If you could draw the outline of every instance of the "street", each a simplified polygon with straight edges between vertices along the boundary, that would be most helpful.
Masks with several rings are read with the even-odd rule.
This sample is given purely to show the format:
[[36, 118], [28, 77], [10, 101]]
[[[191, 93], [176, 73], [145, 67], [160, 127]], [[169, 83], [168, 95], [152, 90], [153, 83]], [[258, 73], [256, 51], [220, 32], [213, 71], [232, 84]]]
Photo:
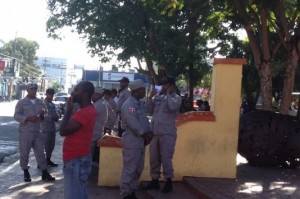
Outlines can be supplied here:
[[19, 156], [18, 149], [19, 151], [18, 141], [19, 137], [18, 128], [18, 123], [14, 120], [13, 116], [17, 100], [10, 102], [0, 102], [0, 174], [2, 174], [9, 170], [11, 166], [18, 164]]
[[18, 131], [18, 123], [14, 120], [13, 116], [15, 107], [17, 100], [10, 102], [0, 102], [0, 172], [1, 170], [1, 166], [3, 162], [5, 157], [8, 157], [18, 152], [18, 140], [19, 136]]

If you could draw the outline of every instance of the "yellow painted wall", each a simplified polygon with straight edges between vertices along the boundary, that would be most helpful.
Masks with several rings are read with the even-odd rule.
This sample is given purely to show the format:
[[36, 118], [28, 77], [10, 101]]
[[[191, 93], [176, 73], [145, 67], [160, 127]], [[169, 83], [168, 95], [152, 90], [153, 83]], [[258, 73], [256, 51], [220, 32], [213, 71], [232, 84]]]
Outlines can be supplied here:
[[[101, 147], [100, 150], [100, 160], [98, 176], [98, 185], [101, 186], [119, 186], [122, 167], [122, 149], [117, 147]], [[145, 165], [143, 173], [141, 177], [141, 180], [147, 181], [151, 180], [150, 176], [149, 153], [149, 146], [147, 146], [146, 150], [145, 161]]]
[[[211, 110], [215, 116], [216, 121], [192, 121], [182, 124], [177, 127], [177, 141], [173, 160], [175, 173], [174, 180], [181, 181], [183, 176], [205, 177], [228, 178], [236, 178], [236, 162], [238, 135], [239, 118], [240, 108], [241, 81], [242, 75], [242, 64], [246, 60], [236, 59], [216, 59], [213, 69], [213, 82], [212, 89]], [[101, 147], [100, 164], [100, 169], [98, 181], [98, 185], [113, 186], [118, 186], [119, 184], [122, 165], [122, 148]], [[146, 154], [145, 167], [140, 181], [150, 180], [149, 163], [149, 149], [147, 148]]]
[[236, 162], [238, 135], [240, 104], [242, 69], [242, 64], [215, 64], [213, 70], [213, 78], [211, 106], [211, 110], [214, 114], [216, 118], [216, 121], [192, 121], [178, 126], [178, 138], [174, 157], [175, 179], [177, 180], [181, 180], [183, 176], [207, 177], [226, 178], [236, 178]]

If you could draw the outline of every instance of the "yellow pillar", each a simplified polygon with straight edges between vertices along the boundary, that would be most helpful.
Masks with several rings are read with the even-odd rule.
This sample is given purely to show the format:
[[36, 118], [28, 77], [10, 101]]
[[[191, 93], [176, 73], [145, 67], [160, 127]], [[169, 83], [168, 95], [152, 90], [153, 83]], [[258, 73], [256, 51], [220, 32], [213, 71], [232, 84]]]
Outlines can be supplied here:
[[[174, 169], [174, 180], [181, 181], [183, 176], [205, 177], [228, 178], [236, 178], [236, 161], [238, 137], [239, 119], [241, 96], [242, 65], [247, 61], [243, 59], [222, 59], [214, 59], [212, 85], [211, 112], [189, 112], [178, 116], [176, 120], [177, 130], [177, 139], [173, 161]], [[105, 186], [118, 186], [119, 184], [122, 165], [122, 148], [120, 138], [108, 136], [101, 139], [98, 143], [100, 147], [100, 164], [98, 180], [98, 185]], [[145, 168], [140, 179], [141, 181], [150, 180], [149, 155], [149, 151], [147, 147], [146, 154]]]
[[213, 69], [212, 89], [211, 93], [212, 97], [210, 102], [211, 106], [211, 112], [190, 112], [179, 116], [177, 120], [181, 120], [181, 124], [177, 126], [178, 134], [174, 158], [175, 179], [180, 180], [184, 176], [205, 177], [236, 178], [236, 162], [238, 135], [241, 88], [242, 66], [246, 61], [243, 59], [215, 59]]

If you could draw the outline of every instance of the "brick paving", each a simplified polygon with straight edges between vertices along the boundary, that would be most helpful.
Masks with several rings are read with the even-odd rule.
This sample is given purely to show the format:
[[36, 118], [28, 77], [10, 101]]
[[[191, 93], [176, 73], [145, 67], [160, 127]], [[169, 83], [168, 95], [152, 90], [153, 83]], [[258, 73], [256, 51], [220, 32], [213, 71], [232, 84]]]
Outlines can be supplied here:
[[[4, 162], [0, 168], [0, 199], [35, 199], [39, 198], [46, 199], [63, 199], [63, 192], [64, 188], [63, 185], [62, 162], [61, 155], [63, 138], [58, 135], [56, 141], [56, 147], [52, 156], [52, 161], [59, 164], [59, 166], [54, 168], [49, 168], [49, 172], [56, 177], [56, 181], [52, 182], [43, 182], [41, 179], [41, 171], [37, 169], [37, 165], [33, 153], [31, 153], [30, 162], [30, 167], [29, 171], [32, 178], [32, 182], [28, 183], [23, 182], [23, 171], [20, 169], [18, 160], [19, 158], [18, 153], [7, 159]], [[101, 187], [97, 185], [98, 174], [98, 170], [97, 166], [93, 165], [92, 172], [88, 181], [88, 185], [89, 199], [121, 199], [120, 192], [118, 187]], [[175, 189], [172, 193], [162, 194], [157, 191], [152, 191], [148, 192], [138, 191], [136, 196], [140, 199], [174, 199], [178, 198], [193, 199], [198, 197], [190, 191], [180, 182], [174, 184]]]
[[299, 169], [293, 170], [278, 168], [265, 168], [253, 167], [246, 164], [239, 164], [237, 168], [237, 179], [227, 179], [205, 178], [185, 177], [183, 181], [192, 187], [193, 191], [197, 194], [199, 198], [212, 199], [300, 199], [300, 173]]
[[[167, 194], [163, 194], [157, 191], [150, 191], [146, 192], [140, 191], [137, 193], [138, 199], [192, 199], [196, 198], [207, 199], [300, 199], [300, 173], [299, 169], [293, 170], [278, 168], [265, 168], [251, 167], [238, 159], [237, 174], [237, 179], [202, 178], [190, 177], [185, 177], [182, 182], [174, 182], [174, 192]], [[30, 163], [30, 171], [32, 178], [32, 183], [27, 183], [23, 182], [23, 173], [19, 166], [17, 153], [8, 159], [6, 159], [0, 168], [0, 199], [34, 199], [38, 198], [49, 199], [63, 199], [63, 179], [61, 153], [62, 142], [63, 138], [57, 136], [55, 151], [53, 155], [53, 161], [60, 165], [55, 168], [49, 168], [49, 171], [58, 179], [54, 182], [46, 183], [41, 180], [41, 171], [36, 168], [36, 162], [33, 154], [31, 154]], [[120, 193], [118, 187], [103, 187], [97, 186], [98, 167], [93, 166], [91, 177], [89, 179], [88, 183], [89, 199], [121, 199]]]

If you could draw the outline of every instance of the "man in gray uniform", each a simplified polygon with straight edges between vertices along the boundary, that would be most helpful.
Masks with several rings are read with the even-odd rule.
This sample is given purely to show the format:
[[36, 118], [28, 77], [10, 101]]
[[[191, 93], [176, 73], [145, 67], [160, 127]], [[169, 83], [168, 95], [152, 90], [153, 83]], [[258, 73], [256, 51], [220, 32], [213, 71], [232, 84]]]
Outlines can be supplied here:
[[59, 118], [57, 113], [55, 107], [54, 103], [52, 102], [55, 92], [53, 88], [48, 88], [46, 91], [46, 97], [44, 101], [47, 107], [47, 113], [44, 118], [42, 122], [42, 131], [46, 156], [48, 166], [55, 167], [59, 166], [58, 165], [51, 161], [52, 152], [53, 152], [55, 145], [56, 129], [55, 122], [57, 122]]
[[153, 137], [150, 144], [150, 173], [152, 180], [144, 189], [148, 190], [153, 189], [159, 189], [159, 183], [161, 164], [163, 169], [163, 175], [166, 180], [166, 182], [161, 192], [166, 193], [172, 191], [172, 180], [174, 171], [172, 162], [175, 146], [177, 136], [176, 131], [175, 120], [177, 115], [178, 115], [182, 100], [182, 98], [174, 92], [175, 88], [175, 79], [172, 77], [167, 77], [167, 79], [163, 82], [162, 87], [162, 92], [158, 95], [153, 98], [156, 93], [155, 89], [150, 95], [147, 104], [150, 113], [153, 113], [152, 123], [153, 127]]
[[28, 95], [24, 98], [18, 101], [18, 103], [16, 104], [14, 116], [15, 120], [19, 122], [19, 137], [20, 159], [20, 165], [24, 172], [24, 182], [30, 182], [31, 178], [28, 169], [28, 165], [29, 155], [32, 147], [38, 164], [42, 170], [42, 180], [49, 181], [53, 181], [56, 179], [50, 175], [47, 170], [47, 164], [46, 159], [44, 153], [44, 148], [43, 137], [41, 131], [41, 122], [44, 118], [44, 114], [46, 113], [47, 109], [46, 104], [40, 99], [36, 98], [36, 94], [38, 86], [33, 83], [27, 84], [27, 89]]
[[104, 92], [104, 98], [106, 101], [107, 102], [108, 116], [107, 122], [104, 129], [105, 129], [104, 132], [109, 134], [110, 136], [111, 134], [112, 129], [113, 129], [116, 122], [117, 116], [117, 105], [113, 98], [111, 96], [111, 90], [105, 89]]
[[[118, 96], [117, 107], [117, 113], [119, 117], [119, 121], [120, 121], [121, 121], [121, 108], [123, 104], [127, 99], [130, 95], [130, 89], [128, 88], [129, 80], [127, 77], [123, 77], [120, 81], [119, 79], [120, 84], [120, 88]], [[122, 133], [124, 132], [124, 128], [123, 130], [120, 124], [122, 124], [119, 122], [118, 130], [118, 136], [121, 137], [122, 137]]]
[[107, 121], [108, 115], [107, 107], [107, 103], [103, 97], [104, 96], [103, 91], [104, 93], [104, 89], [99, 87], [95, 87], [95, 90], [93, 95], [92, 98], [93, 103], [97, 113], [92, 140], [91, 148], [92, 156], [94, 162], [99, 162], [99, 147], [97, 147], [97, 142], [103, 135], [105, 125]]
[[122, 126], [125, 130], [122, 137], [123, 157], [123, 167], [121, 175], [121, 183], [120, 187], [121, 193], [124, 197], [124, 199], [137, 199], [134, 192], [138, 189], [139, 183], [139, 179], [144, 167], [145, 148], [145, 144], [150, 142], [151, 136], [152, 138], [152, 133], [143, 102], [139, 100], [145, 97], [145, 88], [144, 84], [142, 80], [139, 79], [134, 81], [130, 84], [131, 91], [132, 91], [131, 95], [124, 103], [121, 110], [122, 118], [121, 122]]

